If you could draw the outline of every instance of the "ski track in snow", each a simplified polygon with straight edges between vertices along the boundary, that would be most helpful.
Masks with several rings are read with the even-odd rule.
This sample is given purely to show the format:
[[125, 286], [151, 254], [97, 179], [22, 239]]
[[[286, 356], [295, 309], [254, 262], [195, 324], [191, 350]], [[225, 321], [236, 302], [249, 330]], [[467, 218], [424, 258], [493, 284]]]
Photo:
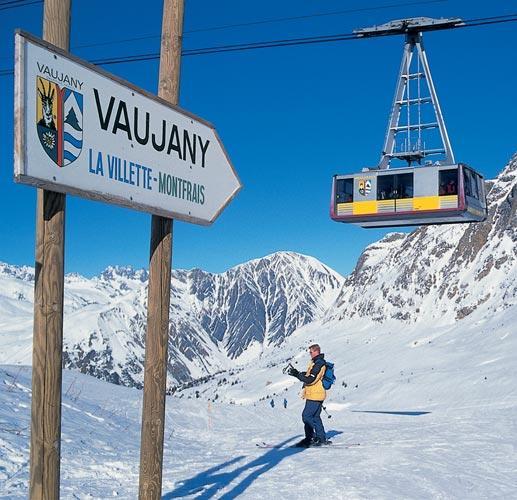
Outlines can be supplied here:
[[[245, 406], [168, 397], [167, 402], [163, 483], [163, 498], [240, 498], [261, 499], [269, 497], [293, 499], [322, 494], [329, 498], [517, 498], [517, 398], [473, 400], [471, 405], [432, 405], [419, 415], [365, 412], [390, 411], [392, 407], [343, 408], [332, 410], [332, 419], [324, 418], [324, 422], [335, 443], [362, 443], [357, 447], [346, 448], [296, 449], [287, 447], [301, 437], [302, 425], [300, 419], [302, 402], [295, 401], [285, 409], [280, 405], [270, 408], [268, 400]], [[138, 390], [112, 385], [75, 372], [65, 371], [63, 382], [62, 450], [61, 494], [63, 499], [137, 498], [139, 458], [141, 394]], [[0, 372], [0, 492], [2, 498], [27, 498], [30, 407], [30, 367], [2, 366]], [[280, 449], [259, 449], [255, 444], [263, 441], [286, 446]]]

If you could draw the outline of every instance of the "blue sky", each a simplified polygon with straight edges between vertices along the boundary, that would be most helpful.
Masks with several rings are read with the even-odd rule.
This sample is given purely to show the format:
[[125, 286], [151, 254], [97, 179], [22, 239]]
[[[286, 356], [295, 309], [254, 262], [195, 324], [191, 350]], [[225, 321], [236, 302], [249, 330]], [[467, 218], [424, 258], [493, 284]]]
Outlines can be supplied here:
[[[402, 36], [188, 57], [182, 59], [180, 106], [214, 123], [245, 187], [214, 224], [207, 228], [180, 222], [174, 224], [173, 268], [200, 268], [219, 273], [236, 264], [280, 250], [289, 250], [312, 255], [345, 275], [350, 272], [364, 247], [382, 236], [387, 230], [367, 230], [332, 222], [328, 214], [332, 174], [349, 172], [377, 163], [382, 146], [403, 44]], [[470, 164], [490, 178], [495, 176], [517, 149], [515, 41], [517, 33], [517, 22], [426, 34], [425, 44], [456, 159]], [[409, 0], [374, 0], [370, 2], [327, 0], [323, 2], [296, 0], [249, 2], [241, 0], [186, 0], [184, 48], [351, 32], [356, 28], [414, 16], [478, 18], [517, 12], [517, 2], [497, 0], [492, 2], [451, 0], [411, 5]], [[111, 264], [148, 267], [150, 215], [69, 196], [67, 197], [65, 270], [91, 276]], [[145, 4], [125, 1], [74, 0], [72, 14], [71, 51], [86, 60], [159, 51], [162, 0], [147, 0]], [[1, 115], [0, 126], [0, 262], [34, 265], [35, 189], [13, 183], [13, 76], [0, 76]], [[0, 11], [0, 69], [13, 68], [13, 31], [19, 27], [40, 37], [42, 28], [42, 3]], [[154, 93], [157, 87], [158, 61], [109, 65], [104, 68]], [[350, 13], [214, 30], [196, 30], [257, 21], [354, 9]], [[126, 43], [120, 40], [148, 35], [145, 39]]]

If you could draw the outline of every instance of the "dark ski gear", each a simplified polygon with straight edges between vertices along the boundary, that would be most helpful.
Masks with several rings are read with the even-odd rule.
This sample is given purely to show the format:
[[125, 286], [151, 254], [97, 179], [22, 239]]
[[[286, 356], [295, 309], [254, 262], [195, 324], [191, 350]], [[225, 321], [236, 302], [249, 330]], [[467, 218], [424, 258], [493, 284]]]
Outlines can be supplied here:
[[305, 408], [302, 413], [302, 420], [304, 424], [306, 439], [310, 440], [314, 437], [316, 437], [322, 441], [326, 441], [325, 431], [320, 416], [322, 408], [322, 402], [318, 401], [306, 400]]
[[306, 437], [301, 440], [293, 445], [293, 447], [302, 447], [306, 448], [312, 445], [311, 444], [311, 439]]

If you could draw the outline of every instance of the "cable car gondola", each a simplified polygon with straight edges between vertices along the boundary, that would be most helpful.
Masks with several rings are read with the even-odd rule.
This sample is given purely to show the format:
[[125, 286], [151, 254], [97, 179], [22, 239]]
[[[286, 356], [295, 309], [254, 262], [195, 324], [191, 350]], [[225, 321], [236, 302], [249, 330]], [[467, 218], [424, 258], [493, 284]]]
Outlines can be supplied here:
[[[364, 168], [361, 172], [348, 175], [335, 175], [333, 179], [330, 213], [332, 219], [338, 222], [353, 223], [365, 228], [454, 223], [477, 222], [485, 220], [487, 215], [486, 195], [483, 176], [464, 163], [456, 163], [449, 140], [422, 41], [422, 32], [434, 29], [443, 29], [461, 24], [461, 19], [446, 19], [412, 18], [356, 31], [357, 36], [377, 36], [389, 33], [404, 33], [406, 38], [396, 91], [382, 155], [378, 167]], [[432, 129], [440, 131], [441, 147], [427, 147], [422, 137]], [[412, 67], [412, 58], [416, 48], [418, 53], [416, 72]], [[406, 161], [407, 165], [402, 167], [391, 165], [394, 160]], [[439, 161], [424, 160], [431, 155], [442, 155]], [[422, 120], [422, 116], [433, 114], [434, 121]], [[423, 112], [422, 107], [430, 103], [433, 107]], [[429, 95], [422, 95], [426, 86]]]
[[486, 218], [486, 209], [484, 181], [483, 177], [466, 165], [460, 163], [453, 165], [439, 165], [417, 168], [413, 167], [370, 171], [349, 175], [335, 175], [333, 181], [333, 198], [331, 208], [331, 216], [334, 221], [355, 223], [365, 228], [467, 222], [477, 222]]

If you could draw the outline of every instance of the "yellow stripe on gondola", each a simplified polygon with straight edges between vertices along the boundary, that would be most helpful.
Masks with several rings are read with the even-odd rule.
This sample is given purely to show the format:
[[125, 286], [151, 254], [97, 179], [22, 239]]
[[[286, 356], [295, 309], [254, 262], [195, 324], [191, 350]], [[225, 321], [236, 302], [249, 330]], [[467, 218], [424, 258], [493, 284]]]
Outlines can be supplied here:
[[457, 208], [458, 204], [458, 196], [456, 195], [446, 195], [444, 196], [440, 196], [440, 208]]
[[377, 201], [379, 209], [380, 208], [394, 208], [395, 203], [394, 200], [379, 200], [380, 201]]
[[395, 210], [395, 204], [394, 200], [380, 200], [376, 203], [378, 203], [378, 213], [394, 212]]
[[417, 211], [422, 210], [434, 210], [440, 208], [440, 203], [439, 196], [428, 196], [424, 197], [419, 197], [413, 198], [413, 210]]
[[353, 203], [353, 215], [357, 215], [376, 214], [377, 212], [377, 201], [376, 200], [372, 201], [362, 201]]
[[383, 200], [361, 201], [342, 203], [336, 205], [338, 215], [368, 215], [381, 214], [391, 211], [395, 212], [400, 211], [415, 211], [436, 210], [450, 208], [456, 208], [458, 203], [458, 195], [447, 195], [445, 196], [431, 196], [408, 198], [393, 200]]
[[340, 203], [336, 205], [336, 212], [338, 216], [345, 215], [352, 215], [353, 211], [353, 203], [351, 202], [348, 202], [344, 203]]
[[409, 199], [398, 199], [396, 204], [397, 210], [402, 208], [404, 209], [408, 209], [412, 210], [413, 208], [413, 199], [411, 198]]

